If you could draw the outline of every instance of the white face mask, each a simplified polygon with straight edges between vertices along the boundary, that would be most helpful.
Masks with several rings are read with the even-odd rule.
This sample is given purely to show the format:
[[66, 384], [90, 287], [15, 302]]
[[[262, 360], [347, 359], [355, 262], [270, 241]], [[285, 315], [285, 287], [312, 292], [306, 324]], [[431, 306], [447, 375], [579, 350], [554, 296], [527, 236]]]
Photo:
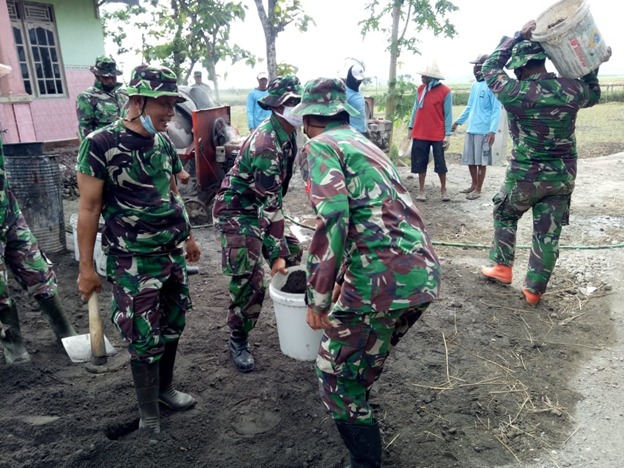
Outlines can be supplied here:
[[276, 116], [277, 115], [283, 118], [290, 124], [294, 127], [297, 128], [301, 127], [303, 123], [303, 118], [300, 116], [291, 115], [291, 114], [293, 107], [284, 107], [284, 111], [282, 115], [276, 112]]

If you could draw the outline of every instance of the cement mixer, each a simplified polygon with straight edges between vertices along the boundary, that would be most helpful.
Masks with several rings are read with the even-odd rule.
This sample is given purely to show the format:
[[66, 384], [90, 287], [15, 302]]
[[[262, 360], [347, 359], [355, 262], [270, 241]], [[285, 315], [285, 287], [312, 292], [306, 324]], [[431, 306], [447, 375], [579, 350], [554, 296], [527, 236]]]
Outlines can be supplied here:
[[[237, 130], [231, 126], [230, 106], [223, 106], [215, 102], [205, 90], [198, 87], [180, 86], [179, 91], [187, 100], [176, 105], [176, 114], [168, 127], [167, 132], [185, 165], [185, 170], [191, 174], [191, 182], [188, 186], [180, 185], [179, 189], [184, 199], [186, 208], [193, 225], [203, 225], [212, 223], [211, 206], [214, 198], [226, 173], [232, 166], [246, 137], [241, 137]], [[392, 122], [373, 116], [374, 100], [366, 97], [367, 127], [366, 136], [385, 152], [389, 151], [389, 138], [392, 127]]]
[[191, 184], [178, 186], [184, 200], [192, 225], [202, 225], [212, 223], [211, 203], [218, 190], [225, 175], [232, 165], [244, 140], [231, 125], [230, 106], [222, 106], [215, 102], [209, 94], [199, 87], [180, 86], [179, 91], [187, 100], [176, 105], [176, 115], [168, 126], [167, 133], [174, 144], [187, 172], [191, 173]]

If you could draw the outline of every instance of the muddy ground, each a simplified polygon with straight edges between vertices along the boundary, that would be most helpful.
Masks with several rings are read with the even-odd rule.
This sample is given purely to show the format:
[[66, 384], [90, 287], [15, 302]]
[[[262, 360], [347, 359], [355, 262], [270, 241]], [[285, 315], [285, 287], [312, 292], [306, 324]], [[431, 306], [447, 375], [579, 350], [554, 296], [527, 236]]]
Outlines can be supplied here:
[[[491, 239], [491, 199], [504, 175], [504, 167], [490, 168], [483, 197], [470, 202], [458, 193], [469, 182], [466, 168], [457, 164], [458, 155], [450, 155], [448, 181], [452, 202], [440, 202], [437, 176], [428, 174], [428, 200], [418, 205], [433, 237], [444, 269], [441, 297], [398, 346], [370, 399], [383, 430], [384, 466], [401, 467], [618, 467], [624, 457], [621, 441], [624, 363], [621, 273], [624, 257], [620, 248], [591, 249], [587, 246], [613, 246], [622, 242], [624, 153], [581, 160], [570, 225], [564, 232], [561, 244], [583, 248], [563, 250], [548, 293], [536, 309], [523, 303], [520, 292], [528, 251], [520, 248], [511, 287], [487, 283], [479, 274], [480, 265], [487, 263], [487, 246]], [[319, 400], [313, 362], [296, 361], [281, 354], [271, 299], [268, 295], [259, 324], [250, 337], [258, 365], [253, 373], [240, 374], [229, 364], [226, 342], [227, 278], [220, 274], [220, 253], [214, 228], [197, 229], [195, 235], [203, 250], [199, 274], [190, 278], [194, 304], [180, 347], [176, 376], [178, 388], [194, 395], [199, 402], [192, 411], [178, 413], [162, 410], [162, 434], [149, 438], [137, 431], [138, 413], [127, 357], [122, 343], [109, 320], [110, 289], [107, 285], [99, 300], [106, 335], [120, 352], [109, 360], [109, 373], [94, 373], [85, 365], [71, 362], [36, 308], [34, 302], [13, 285], [27, 348], [33, 357], [30, 363], [7, 367], [0, 357], [0, 422], [0, 467], [120, 467], [124, 466], [261, 467], [343, 467], [348, 454]], [[87, 310], [76, 292], [77, 265], [71, 252], [51, 255], [59, 281], [61, 297], [79, 333], [88, 333]], [[286, 200], [287, 214], [303, 222], [310, 214], [300, 182], [294, 182]], [[530, 221], [523, 219], [518, 244], [530, 243]], [[404, 181], [416, 194], [416, 181], [403, 166]], [[76, 201], [66, 200], [65, 219], [75, 210]]]

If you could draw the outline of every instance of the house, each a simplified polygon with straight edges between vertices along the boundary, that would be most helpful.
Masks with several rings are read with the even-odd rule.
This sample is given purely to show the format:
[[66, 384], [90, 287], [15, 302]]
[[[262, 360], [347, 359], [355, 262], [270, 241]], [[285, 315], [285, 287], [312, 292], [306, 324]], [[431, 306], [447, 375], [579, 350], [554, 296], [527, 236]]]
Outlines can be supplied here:
[[94, 75], [88, 70], [98, 55], [104, 54], [104, 36], [98, 8], [102, 0], [45, 0], [45, 2], [20, 0], [0, 0], [0, 62], [13, 68], [12, 72], [0, 81], [0, 129], [5, 143], [36, 142], [77, 142], [78, 138], [75, 105], [77, 95], [94, 82]]

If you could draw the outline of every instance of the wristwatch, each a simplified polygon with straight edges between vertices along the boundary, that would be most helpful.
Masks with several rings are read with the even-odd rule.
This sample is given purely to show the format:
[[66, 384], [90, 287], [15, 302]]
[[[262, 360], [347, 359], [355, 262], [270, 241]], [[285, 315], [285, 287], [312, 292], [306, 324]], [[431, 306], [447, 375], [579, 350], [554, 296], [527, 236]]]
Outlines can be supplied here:
[[515, 33], [513, 37], [515, 43], [518, 43], [524, 40], [524, 38], [521, 31], [519, 31]]

